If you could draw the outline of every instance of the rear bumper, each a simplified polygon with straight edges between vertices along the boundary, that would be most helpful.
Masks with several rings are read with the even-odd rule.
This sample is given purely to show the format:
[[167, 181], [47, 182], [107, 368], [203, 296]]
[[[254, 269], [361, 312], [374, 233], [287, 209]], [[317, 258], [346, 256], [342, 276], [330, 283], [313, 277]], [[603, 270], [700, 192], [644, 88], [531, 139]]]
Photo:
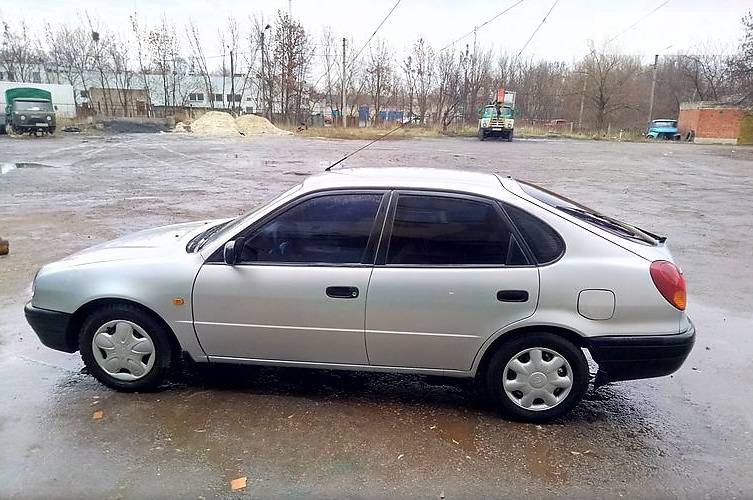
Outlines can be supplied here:
[[27, 321], [44, 345], [50, 348], [61, 351], [72, 353], [78, 350], [77, 342], [68, 335], [68, 329], [72, 315], [67, 313], [36, 308], [30, 302], [25, 305], [24, 311]]
[[679, 369], [686, 359], [693, 347], [695, 340], [695, 328], [692, 322], [690, 328], [685, 333], [655, 336], [614, 336], [596, 337], [589, 339], [589, 351], [599, 367], [595, 382], [596, 386], [604, 385], [608, 382], [656, 377], [668, 375]]

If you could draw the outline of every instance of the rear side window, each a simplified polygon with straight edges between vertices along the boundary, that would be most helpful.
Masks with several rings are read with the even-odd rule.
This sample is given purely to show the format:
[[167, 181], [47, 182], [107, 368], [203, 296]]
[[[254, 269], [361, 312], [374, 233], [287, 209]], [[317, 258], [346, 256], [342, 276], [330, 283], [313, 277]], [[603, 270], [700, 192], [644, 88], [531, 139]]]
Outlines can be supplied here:
[[322, 196], [303, 201], [263, 225], [245, 243], [241, 257], [241, 262], [349, 264], [361, 262], [370, 236], [379, 205], [383, 194], [340, 194]]
[[504, 206], [505, 210], [519, 231], [531, 250], [538, 264], [545, 264], [556, 260], [564, 253], [565, 247], [564, 242], [558, 233], [546, 223], [524, 210], [514, 206], [505, 204]]
[[422, 195], [399, 195], [386, 260], [386, 264], [407, 265], [524, 265], [528, 263], [509, 226], [494, 205], [485, 202], [459, 198]]

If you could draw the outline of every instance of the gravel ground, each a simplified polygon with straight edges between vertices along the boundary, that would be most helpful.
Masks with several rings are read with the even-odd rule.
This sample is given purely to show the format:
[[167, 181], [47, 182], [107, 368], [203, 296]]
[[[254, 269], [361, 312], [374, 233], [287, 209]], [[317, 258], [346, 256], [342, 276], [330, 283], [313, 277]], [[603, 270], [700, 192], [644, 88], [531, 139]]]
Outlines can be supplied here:
[[[698, 327], [698, 342], [686, 365], [672, 377], [615, 384], [593, 391], [569, 417], [549, 426], [505, 422], [490, 411], [469, 383], [420, 377], [246, 367], [185, 373], [169, 389], [153, 394], [121, 394], [107, 390], [82, 371], [79, 357], [44, 349], [25, 322], [22, 311], [35, 271], [42, 265], [80, 249], [143, 228], [184, 221], [230, 216], [244, 212], [359, 146], [362, 142], [280, 137], [219, 139], [172, 134], [126, 134], [95, 137], [79, 136], [13, 140], [0, 135], [0, 236], [10, 240], [11, 253], [0, 262], [0, 498], [63, 497], [79, 498], [332, 496], [511, 497], [753, 497], [753, 398], [748, 391], [753, 370], [753, 309], [753, 149], [668, 143], [636, 144], [523, 139], [512, 143], [458, 139], [401, 140], [379, 143], [345, 163], [351, 166], [424, 166], [488, 170], [531, 180], [613, 215], [669, 237], [668, 243], [685, 272], [689, 288], [689, 312]], [[240, 493], [230, 492], [230, 480], [246, 475], [249, 485]]]

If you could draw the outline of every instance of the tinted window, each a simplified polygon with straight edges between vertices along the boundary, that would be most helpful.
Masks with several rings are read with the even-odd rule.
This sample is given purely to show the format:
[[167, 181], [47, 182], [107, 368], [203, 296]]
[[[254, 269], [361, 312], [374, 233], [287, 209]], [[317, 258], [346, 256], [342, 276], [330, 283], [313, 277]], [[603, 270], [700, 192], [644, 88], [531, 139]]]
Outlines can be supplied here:
[[505, 205], [505, 209], [531, 250], [538, 263], [542, 264], [554, 261], [564, 252], [564, 242], [556, 231], [545, 223], [522, 209], [509, 205]]
[[526, 264], [526, 260], [508, 226], [493, 205], [487, 203], [457, 198], [410, 195], [401, 195], [398, 200], [386, 262], [390, 264], [457, 265], [517, 265]]
[[382, 194], [345, 194], [343, 195], [327, 195], [303, 201], [276, 217], [252, 234], [245, 245], [240, 259], [246, 262], [310, 263], [360, 263], [367, 245]]

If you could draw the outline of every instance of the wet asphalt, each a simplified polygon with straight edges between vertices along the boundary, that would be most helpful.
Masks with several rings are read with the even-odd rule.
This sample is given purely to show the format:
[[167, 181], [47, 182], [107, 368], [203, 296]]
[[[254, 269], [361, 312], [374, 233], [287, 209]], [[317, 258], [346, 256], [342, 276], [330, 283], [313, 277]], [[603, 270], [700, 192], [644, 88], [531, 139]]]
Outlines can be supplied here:
[[[45, 349], [24, 321], [23, 310], [34, 274], [41, 265], [83, 248], [140, 229], [177, 222], [232, 216], [246, 211], [359, 146], [360, 142], [289, 137], [212, 139], [171, 134], [109, 135], [103, 136], [72, 135], [37, 139], [0, 139], [0, 236], [10, 240], [10, 255], [0, 258], [0, 498], [23, 498], [408, 497], [746, 498], [753, 493], [753, 148], [666, 143], [642, 144], [548, 140], [518, 140], [512, 143], [458, 139], [397, 140], [381, 142], [346, 162], [351, 166], [421, 166], [481, 169], [525, 178], [667, 237], [669, 245], [685, 273], [689, 289], [689, 312], [699, 330], [696, 346], [685, 365], [671, 377], [613, 384], [588, 393], [583, 404], [555, 424], [540, 426], [504, 421], [490, 409], [471, 382], [412, 376], [244, 367], [216, 369], [189, 367], [161, 392], [125, 395], [106, 389], [83, 371], [79, 357]], [[247, 487], [231, 492], [230, 480], [247, 477]]]

